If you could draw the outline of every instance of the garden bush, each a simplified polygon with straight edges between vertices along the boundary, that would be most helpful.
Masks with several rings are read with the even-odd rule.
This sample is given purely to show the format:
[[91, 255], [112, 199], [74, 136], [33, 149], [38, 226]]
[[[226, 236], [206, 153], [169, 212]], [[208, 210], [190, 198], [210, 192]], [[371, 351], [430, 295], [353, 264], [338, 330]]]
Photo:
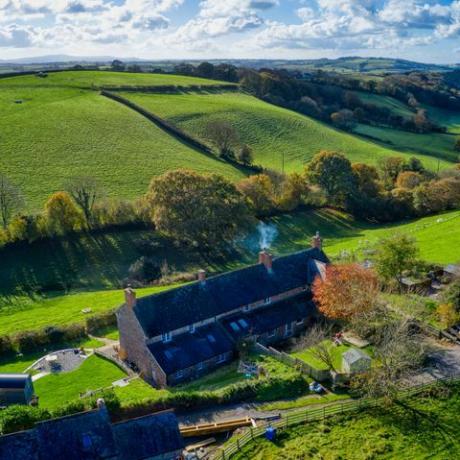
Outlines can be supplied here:
[[0, 357], [7, 356], [13, 354], [15, 351], [13, 343], [10, 337], [8, 336], [0, 336]]
[[105, 329], [109, 327], [116, 326], [117, 322], [116, 317], [114, 311], [108, 311], [90, 317], [86, 319], [86, 329], [88, 333], [94, 334], [101, 330]]
[[35, 423], [44, 420], [51, 418], [51, 415], [49, 411], [30, 406], [18, 405], [14, 405], [0, 411], [0, 434], [6, 434], [29, 429], [33, 427]]

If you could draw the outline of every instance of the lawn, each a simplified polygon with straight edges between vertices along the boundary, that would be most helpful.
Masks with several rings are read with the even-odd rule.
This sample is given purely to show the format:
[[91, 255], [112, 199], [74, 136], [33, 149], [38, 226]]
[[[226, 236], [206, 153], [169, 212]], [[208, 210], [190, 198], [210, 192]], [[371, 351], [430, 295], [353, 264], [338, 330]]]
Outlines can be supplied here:
[[[85, 292], [63, 295], [44, 297], [10, 297], [6, 300], [2, 300], [0, 304], [0, 335], [14, 334], [19, 332], [39, 329], [49, 325], [60, 326], [84, 322], [89, 315], [113, 309], [121, 305], [124, 301], [123, 290], [110, 290], [106, 291]], [[157, 286], [136, 290], [139, 297], [163, 291], [175, 286]], [[91, 308], [92, 312], [88, 315], [81, 311], [87, 308]]]
[[[180, 94], [171, 94], [125, 93], [124, 96], [141, 106], [179, 126], [187, 132], [205, 140], [205, 130], [207, 122], [215, 120], [224, 120], [229, 122], [237, 129], [241, 142], [249, 145], [254, 149], [255, 163], [277, 170], [282, 169], [283, 155], [286, 171], [298, 171], [320, 150], [335, 150], [345, 153], [353, 161], [375, 164], [380, 157], [399, 155], [407, 158], [415, 153], [395, 148], [388, 148], [332, 128], [320, 122], [289, 110], [266, 103], [247, 94], [230, 92], [212, 93], [208, 94], [188, 92]], [[418, 156], [428, 168], [436, 169], [438, 152], [425, 153], [421, 150]], [[448, 166], [448, 162], [440, 161], [441, 168]], [[445, 160], [454, 161], [454, 159], [446, 156]]]
[[262, 438], [244, 447], [241, 451], [230, 458], [234, 460], [281, 460], [312, 459], [335, 460], [343, 459], [364, 460], [375, 459], [422, 460], [426, 459], [439, 460], [460, 458], [460, 426], [457, 422], [460, 408], [460, 393], [457, 387], [448, 398], [444, 396], [432, 397], [428, 396], [410, 400], [409, 405], [420, 412], [415, 420], [413, 413], [397, 406], [371, 410], [348, 416], [337, 416], [322, 423], [314, 422], [298, 426], [279, 433], [276, 442], [272, 443]]
[[[310, 366], [319, 370], [328, 370], [328, 366], [315, 355], [314, 351], [310, 348], [295, 352], [291, 354], [292, 356], [310, 365]], [[330, 352], [332, 359], [333, 364], [335, 369], [339, 371], [342, 369], [342, 354], [352, 348], [345, 344], [338, 346], [334, 345], [331, 340], [327, 340], [326, 343], [327, 348]]]
[[[224, 161], [191, 148], [165, 132], [136, 112], [114, 101], [101, 96], [94, 91], [65, 87], [48, 87], [42, 88], [22, 86], [4, 87], [5, 80], [0, 80], [0, 152], [0, 170], [18, 184], [25, 196], [28, 211], [40, 210], [50, 194], [62, 188], [65, 181], [74, 176], [85, 175], [95, 177], [110, 197], [125, 198], [135, 198], [145, 193], [152, 177], [176, 168], [189, 168], [201, 173], [210, 172], [218, 173], [232, 179], [243, 178], [242, 172]], [[23, 100], [23, 104], [14, 104], [15, 99]]]
[[400, 101], [392, 97], [388, 96], [364, 92], [358, 91], [353, 94], [355, 94], [364, 102], [368, 104], [372, 104], [381, 107], [389, 109], [394, 115], [398, 115], [407, 118], [412, 118], [415, 114], [407, 105]]
[[[35, 393], [39, 396], [39, 401], [40, 407], [53, 410], [58, 408], [71, 401], [78, 399], [82, 393], [92, 390], [110, 387], [113, 382], [126, 377], [125, 373], [115, 365], [99, 357], [92, 355], [86, 359], [80, 367], [73, 371], [66, 373], [54, 374], [46, 376], [34, 382]], [[119, 397], [122, 402], [126, 404], [155, 394], [156, 390], [151, 387], [140, 379], [134, 383], [122, 388], [118, 388], [114, 391]]]

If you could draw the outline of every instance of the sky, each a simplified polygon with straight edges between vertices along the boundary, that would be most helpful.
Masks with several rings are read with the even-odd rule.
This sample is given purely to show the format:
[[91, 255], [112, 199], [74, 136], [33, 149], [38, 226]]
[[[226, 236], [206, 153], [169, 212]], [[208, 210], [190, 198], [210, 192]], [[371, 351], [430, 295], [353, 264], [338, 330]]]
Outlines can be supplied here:
[[66, 54], [77, 56], [112, 56], [122, 58], [134, 57], [149, 59], [240, 59], [244, 58], [267, 59], [311, 59], [324, 57], [333, 58], [344, 56], [382, 56], [436, 63], [460, 63], [460, 0], [0, 0], [0, 60], [47, 55]]

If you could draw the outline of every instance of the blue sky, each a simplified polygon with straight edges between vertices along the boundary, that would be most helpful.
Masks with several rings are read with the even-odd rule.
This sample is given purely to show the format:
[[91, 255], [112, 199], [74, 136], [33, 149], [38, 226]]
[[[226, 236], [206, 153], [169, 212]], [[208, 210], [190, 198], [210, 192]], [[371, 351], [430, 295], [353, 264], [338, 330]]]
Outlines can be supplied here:
[[93, 55], [108, 55], [122, 57], [196, 59], [227, 58], [286, 58], [301, 59], [357, 55], [398, 57], [426, 62], [449, 63], [460, 62], [460, 0], [0, 0], [0, 59], [52, 54]]

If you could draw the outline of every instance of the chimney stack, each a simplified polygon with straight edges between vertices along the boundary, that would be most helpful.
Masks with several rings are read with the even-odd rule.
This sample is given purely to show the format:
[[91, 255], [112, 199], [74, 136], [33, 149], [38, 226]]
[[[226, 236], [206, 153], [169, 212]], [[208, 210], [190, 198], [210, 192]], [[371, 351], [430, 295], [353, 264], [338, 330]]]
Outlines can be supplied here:
[[201, 283], [202, 282], [206, 281], [206, 271], [202, 269], [198, 270], [198, 279]]
[[321, 239], [319, 231], [317, 231], [315, 236], [312, 239], [312, 244], [311, 244], [313, 248], [322, 249], [322, 239]]
[[124, 291], [125, 295], [125, 301], [126, 305], [130, 308], [134, 308], [134, 307], [136, 304], [136, 295], [135, 291], [130, 287], [132, 286], [128, 286]]
[[270, 271], [272, 268], [273, 256], [266, 250], [264, 250], [259, 253], [259, 263], [263, 263], [267, 270]]

